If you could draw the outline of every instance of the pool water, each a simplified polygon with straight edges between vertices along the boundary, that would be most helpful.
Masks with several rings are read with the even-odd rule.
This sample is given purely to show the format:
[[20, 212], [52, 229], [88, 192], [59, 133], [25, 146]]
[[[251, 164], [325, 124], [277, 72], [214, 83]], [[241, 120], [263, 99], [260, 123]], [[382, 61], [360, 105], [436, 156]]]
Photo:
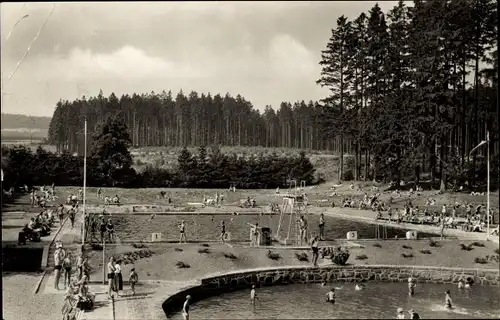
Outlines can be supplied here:
[[[257, 300], [254, 307], [249, 302], [250, 290], [237, 291], [205, 299], [195, 303], [191, 306], [190, 319], [327, 319], [395, 319], [397, 314], [396, 310], [399, 306], [405, 310], [405, 319], [409, 318], [408, 310], [413, 309], [424, 319], [471, 319], [500, 318], [500, 294], [497, 286], [476, 286], [467, 290], [459, 290], [455, 285], [433, 284], [425, 284], [417, 285], [414, 297], [408, 297], [407, 283], [368, 283], [366, 289], [362, 291], [354, 291], [354, 283], [335, 283], [334, 286], [343, 288], [336, 291], [336, 304], [326, 303], [326, 294], [330, 288], [316, 284], [297, 284], [285, 286], [264, 287], [257, 289]], [[454, 307], [451, 311], [444, 307], [444, 293], [445, 289], [450, 289]], [[181, 313], [175, 313], [172, 319], [182, 319]]]
[[[225, 221], [226, 229], [231, 235], [231, 240], [240, 241], [248, 241], [250, 232], [249, 223], [253, 224], [258, 223], [261, 227], [266, 226], [270, 227], [274, 236], [279, 220], [279, 215], [214, 215], [169, 215], [155, 216], [152, 220], [150, 216], [140, 215], [122, 215], [113, 217], [116, 232], [118, 237], [123, 240], [151, 240], [151, 233], [162, 233], [162, 240], [179, 240], [179, 232], [178, 225], [185, 220], [187, 240], [220, 240], [220, 230], [221, 221]], [[330, 217], [325, 217], [325, 239], [345, 239], [347, 232], [357, 230], [359, 239], [376, 238], [376, 226], [372, 224]], [[387, 238], [405, 238], [407, 230], [387, 227]], [[310, 215], [308, 220], [310, 233], [319, 233], [318, 225], [319, 217]], [[289, 216], [285, 216], [282, 222], [280, 236], [285, 239], [290, 222]], [[428, 233], [419, 233], [419, 237], [428, 237], [437, 235]], [[291, 239], [295, 225], [292, 225]]]

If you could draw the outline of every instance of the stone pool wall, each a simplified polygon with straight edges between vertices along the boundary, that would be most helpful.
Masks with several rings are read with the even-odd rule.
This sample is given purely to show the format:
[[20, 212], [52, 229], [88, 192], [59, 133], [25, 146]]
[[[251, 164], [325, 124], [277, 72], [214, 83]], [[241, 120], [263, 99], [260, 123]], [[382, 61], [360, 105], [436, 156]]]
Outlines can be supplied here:
[[179, 310], [187, 294], [191, 295], [194, 302], [211, 296], [240, 289], [248, 288], [253, 284], [264, 286], [292, 284], [319, 283], [323, 281], [330, 282], [334, 281], [357, 282], [373, 281], [390, 282], [404, 282], [411, 276], [419, 283], [456, 283], [460, 280], [473, 279], [476, 285], [499, 285], [500, 279], [500, 271], [495, 269], [472, 269], [413, 266], [369, 265], [363, 266], [327, 266], [318, 268], [297, 266], [293, 267], [269, 268], [242, 270], [213, 276], [202, 279], [200, 285], [192, 286], [168, 297], [162, 305], [163, 310], [167, 316], [172, 313]]

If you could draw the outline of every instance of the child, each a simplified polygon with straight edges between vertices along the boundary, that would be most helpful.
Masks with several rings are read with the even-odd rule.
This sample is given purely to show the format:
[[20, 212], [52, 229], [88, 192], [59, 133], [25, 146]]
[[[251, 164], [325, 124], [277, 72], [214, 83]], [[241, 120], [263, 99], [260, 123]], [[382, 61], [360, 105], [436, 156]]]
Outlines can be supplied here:
[[134, 268], [132, 268], [131, 271], [129, 278], [130, 287], [132, 292], [132, 295], [135, 295], [135, 285], [138, 281], [138, 275]]
[[446, 290], [445, 293], [445, 307], [449, 309], [452, 309], [453, 305], [452, 307], [452, 300], [450, 294], [450, 290]]
[[408, 280], [408, 286], [409, 292], [409, 296], [413, 296], [414, 295], [415, 283], [412, 277], [409, 277]]
[[398, 308], [397, 311], [397, 319], [405, 319], [404, 311], [403, 308]]

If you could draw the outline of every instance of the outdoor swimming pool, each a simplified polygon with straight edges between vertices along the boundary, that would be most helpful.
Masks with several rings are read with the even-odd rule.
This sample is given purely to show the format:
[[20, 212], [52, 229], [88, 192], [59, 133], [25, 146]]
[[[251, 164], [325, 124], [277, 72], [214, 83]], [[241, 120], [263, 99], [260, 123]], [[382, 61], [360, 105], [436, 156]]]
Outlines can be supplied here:
[[[152, 219], [147, 215], [130, 215], [112, 216], [118, 237], [122, 240], [151, 240], [151, 233], [162, 233], [162, 240], [179, 240], [179, 234], [178, 224], [185, 220], [187, 240], [219, 240], [221, 220], [226, 222], [226, 231], [231, 232], [231, 239], [238, 241], [249, 241], [249, 227], [247, 223], [257, 223], [261, 226], [270, 226], [274, 235], [278, 225], [279, 215], [217, 215], [213, 216], [207, 215], [159, 215]], [[326, 224], [325, 229], [325, 239], [336, 239], [345, 238], [348, 231], [358, 230], [358, 238], [375, 238], [376, 232], [375, 225], [343, 219], [329, 217], [325, 217]], [[404, 239], [407, 230], [387, 227], [388, 238], [400, 237]], [[317, 233], [318, 229], [319, 216], [310, 215], [308, 220], [310, 232]], [[281, 233], [285, 238], [289, 223], [289, 217], [285, 217], [282, 222]], [[437, 236], [435, 234], [419, 233], [421, 237]]]
[[[417, 285], [414, 297], [408, 297], [406, 283], [369, 283], [364, 291], [354, 291], [354, 283], [335, 283], [334, 286], [344, 287], [336, 292], [337, 298], [335, 305], [325, 301], [329, 286], [324, 287], [317, 284], [299, 284], [258, 288], [256, 293], [259, 299], [253, 307], [249, 301], [249, 290], [238, 291], [208, 298], [195, 303], [191, 306], [190, 319], [333, 319], [371, 319], [395, 319], [397, 307], [405, 309], [405, 318], [409, 318], [408, 309], [414, 309], [423, 319], [463, 319], [500, 318], [500, 294], [497, 286], [475, 286], [469, 290], [459, 290], [455, 285], [433, 284], [423, 284]], [[451, 311], [444, 308], [444, 293], [445, 289], [450, 289], [454, 307]], [[175, 313], [172, 319], [182, 319], [181, 313]]]

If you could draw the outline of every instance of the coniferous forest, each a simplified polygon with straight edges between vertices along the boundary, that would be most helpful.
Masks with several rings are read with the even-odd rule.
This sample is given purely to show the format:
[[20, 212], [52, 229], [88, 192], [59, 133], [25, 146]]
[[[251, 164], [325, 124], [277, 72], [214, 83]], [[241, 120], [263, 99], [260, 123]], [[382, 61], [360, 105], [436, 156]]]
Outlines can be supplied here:
[[417, 0], [412, 3], [401, 1], [388, 12], [383, 12], [378, 5], [351, 20], [343, 16], [337, 18], [319, 61], [322, 70], [316, 83], [329, 89], [330, 95], [319, 101], [282, 102], [280, 106], [266, 106], [264, 113], [259, 111], [241, 95], [201, 93], [168, 92], [144, 94], [132, 93], [118, 97], [112, 93], [108, 98], [101, 93], [96, 97], [82, 97], [75, 101], [58, 101], [50, 124], [48, 140], [59, 149], [82, 154], [83, 138], [83, 121], [87, 118], [90, 135], [96, 136], [99, 125], [110, 115], [115, 115], [123, 121], [128, 129], [132, 146], [207, 146], [211, 145], [285, 147], [331, 151], [340, 154], [339, 180], [344, 177], [344, 154], [354, 155], [354, 178], [366, 177], [387, 179], [413, 175], [417, 181], [422, 173], [429, 173], [431, 178], [445, 185], [448, 180], [467, 180], [472, 184], [485, 178], [485, 147], [470, 155], [472, 149], [489, 134], [492, 171], [498, 173], [499, 141], [497, 18], [496, 2], [491, 0]]

